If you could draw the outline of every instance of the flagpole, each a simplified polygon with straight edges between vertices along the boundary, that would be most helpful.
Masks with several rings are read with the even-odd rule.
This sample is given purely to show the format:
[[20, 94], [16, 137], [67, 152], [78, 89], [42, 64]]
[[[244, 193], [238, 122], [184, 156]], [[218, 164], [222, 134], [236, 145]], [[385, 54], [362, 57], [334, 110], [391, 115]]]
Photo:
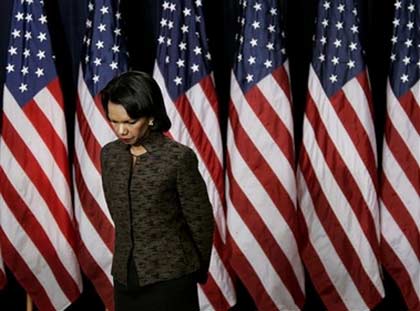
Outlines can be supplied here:
[[33, 307], [32, 300], [29, 294], [27, 294], [26, 297], [26, 311], [33, 311]]

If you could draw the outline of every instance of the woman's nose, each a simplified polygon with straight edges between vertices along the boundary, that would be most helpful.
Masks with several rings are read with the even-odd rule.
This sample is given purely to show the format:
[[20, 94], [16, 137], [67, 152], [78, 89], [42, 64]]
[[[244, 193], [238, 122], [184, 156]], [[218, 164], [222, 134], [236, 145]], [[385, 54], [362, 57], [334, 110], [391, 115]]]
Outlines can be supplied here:
[[126, 128], [124, 124], [119, 124], [117, 130], [118, 134], [122, 135], [127, 134], [127, 132]]

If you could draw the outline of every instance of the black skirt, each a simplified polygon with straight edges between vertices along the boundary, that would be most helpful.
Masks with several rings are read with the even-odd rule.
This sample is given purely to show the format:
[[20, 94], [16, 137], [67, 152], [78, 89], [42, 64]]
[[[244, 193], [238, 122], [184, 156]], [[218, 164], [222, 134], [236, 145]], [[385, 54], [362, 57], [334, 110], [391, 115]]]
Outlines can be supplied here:
[[144, 286], [137, 286], [137, 276], [135, 267], [130, 259], [128, 275], [129, 277], [127, 286], [114, 280], [115, 311], [199, 311], [197, 285], [194, 274], [189, 274], [180, 278], [156, 283]]

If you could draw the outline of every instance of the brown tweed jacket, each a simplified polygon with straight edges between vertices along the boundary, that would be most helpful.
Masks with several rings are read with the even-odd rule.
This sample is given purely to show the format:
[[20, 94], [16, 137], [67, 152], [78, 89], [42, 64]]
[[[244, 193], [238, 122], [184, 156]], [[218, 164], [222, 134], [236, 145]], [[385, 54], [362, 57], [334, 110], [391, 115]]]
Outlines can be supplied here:
[[112, 270], [113, 278], [123, 284], [127, 284], [127, 267], [130, 251], [133, 247], [133, 257], [141, 286], [164, 280], [173, 279], [197, 271], [207, 272], [210, 259], [214, 222], [205, 184], [198, 170], [197, 157], [191, 149], [172, 140], [157, 132], [152, 132], [141, 142], [148, 152], [137, 158], [135, 166], [132, 166], [132, 158], [128, 146], [119, 141], [112, 142], [103, 147], [101, 155], [103, 186], [108, 207], [115, 225], [115, 246]]

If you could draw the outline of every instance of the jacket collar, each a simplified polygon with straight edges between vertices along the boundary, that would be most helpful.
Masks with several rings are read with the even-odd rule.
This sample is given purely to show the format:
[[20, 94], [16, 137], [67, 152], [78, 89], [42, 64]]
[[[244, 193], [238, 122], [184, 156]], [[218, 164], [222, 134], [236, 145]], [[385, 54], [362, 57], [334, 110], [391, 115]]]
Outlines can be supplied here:
[[[156, 131], [149, 131], [146, 136], [140, 139], [139, 144], [141, 144], [147, 151], [148, 152], [152, 153], [159, 149], [160, 146], [164, 143], [166, 138], [163, 133]], [[119, 148], [126, 150], [129, 154], [130, 145], [127, 145], [118, 140], [118, 144]]]

